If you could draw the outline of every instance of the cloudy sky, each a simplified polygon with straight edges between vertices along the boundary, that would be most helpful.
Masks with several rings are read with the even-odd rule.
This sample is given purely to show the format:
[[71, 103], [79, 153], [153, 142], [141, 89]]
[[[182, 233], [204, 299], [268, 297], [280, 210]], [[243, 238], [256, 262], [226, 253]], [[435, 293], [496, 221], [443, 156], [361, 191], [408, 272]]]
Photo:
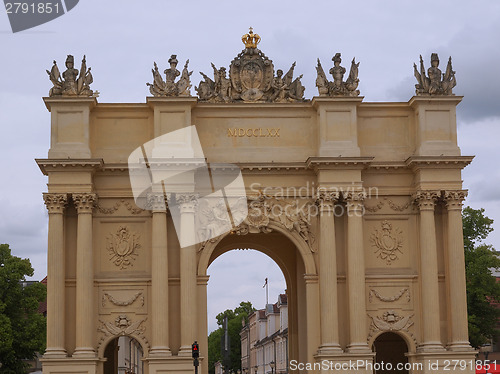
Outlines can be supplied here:
[[[99, 102], [144, 102], [149, 93], [145, 83], [150, 82], [153, 60], [164, 70], [170, 54], [177, 54], [181, 66], [189, 57], [193, 83], [200, 82], [199, 70], [211, 75], [210, 62], [225, 67], [242, 50], [241, 37], [251, 25], [262, 38], [260, 49], [274, 62], [275, 68], [288, 69], [293, 61], [297, 61], [296, 74], [302, 74], [307, 98], [316, 95], [315, 78], [316, 59], [320, 57], [326, 70], [335, 52], [341, 52], [345, 66], [354, 56], [359, 63], [360, 90], [366, 101], [408, 101], [414, 93], [413, 65], [422, 53], [427, 68], [431, 52], [438, 52], [443, 64], [451, 54], [458, 83], [454, 93], [465, 96], [458, 109], [459, 143], [463, 155], [476, 155], [475, 161], [463, 172], [464, 186], [469, 189], [468, 204], [475, 208], [484, 207], [488, 216], [495, 219], [495, 230], [488, 241], [500, 250], [500, 170], [498, 166], [500, 133], [500, 4], [498, 0], [385, 1], [247, 1], [173, 1], [85, 0], [64, 16], [36, 28], [12, 34], [6, 12], [0, 12], [0, 132], [0, 242], [10, 243], [15, 255], [30, 258], [36, 270], [34, 279], [42, 279], [46, 273], [47, 214], [40, 193], [46, 190], [46, 181], [33, 159], [46, 157], [49, 146], [50, 116], [41, 99], [51, 87], [45, 69], [50, 69], [54, 58], [62, 68], [67, 54], [74, 54], [78, 69], [83, 54], [87, 54], [87, 63], [92, 69], [94, 80], [93, 89], [100, 92]], [[263, 255], [247, 252], [244, 262], [240, 252], [233, 252], [216, 260], [211, 268], [214, 273], [209, 285], [210, 315], [235, 306], [244, 298], [260, 305], [264, 304], [263, 279], [273, 273], [274, 264]], [[273, 300], [284, 286], [282, 277], [274, 277], [269, 298]], [[241, 274], [250, 274], [229, 292], [224, 287]], [[259, 260], [258, 268], [240, 264]]]

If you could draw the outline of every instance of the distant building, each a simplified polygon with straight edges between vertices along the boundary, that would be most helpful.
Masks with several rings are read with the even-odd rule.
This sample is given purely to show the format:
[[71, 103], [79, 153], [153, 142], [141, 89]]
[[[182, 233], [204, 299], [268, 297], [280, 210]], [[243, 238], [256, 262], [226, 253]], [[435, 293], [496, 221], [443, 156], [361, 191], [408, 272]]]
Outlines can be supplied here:
[[242, 370], [244, 374], [288, 373], [288, 315], [287, 294], [281, 294], [275, 304], [267, 304], [265, 309], [258, 310], [249, 316], [249, 323], [243, 327], [240, 333], [241, 339], [241, 356]]

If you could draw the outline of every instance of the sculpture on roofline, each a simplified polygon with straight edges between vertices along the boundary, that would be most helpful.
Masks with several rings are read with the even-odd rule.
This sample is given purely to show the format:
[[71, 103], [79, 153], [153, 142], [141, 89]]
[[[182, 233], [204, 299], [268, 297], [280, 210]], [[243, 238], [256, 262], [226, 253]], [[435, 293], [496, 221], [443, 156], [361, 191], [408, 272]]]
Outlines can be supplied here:
[[287, 73], [283, 74], [283, 70], [278, 70], [275, 77], [273, 62], [256, 47], [262, 38], [250, 28], [249, 33], [242, 36], [242, 40], [246, 48], [232, 61], [229, 70], [229, 77], [226, 76], [226, 69], [222, 67], [218, 69], [212, 64], [214, 78], [212, 79], [202, 72], [200, 73], [204, 79], [196, 88], [200, 101], [217, 102], [281, 102], [304, 101], [303, 95], [305, 90], [300, 81], [302, 75], [293, 80], [294, 62]]
[[318, 87], [319, 96], [358, 96], [360, 92], [357, 89], [359, 83], [358, 74], [359, 62], [355, 63], [355, 58], [352, 59], [349, 75], [346, 81], [343, 81], [344, 74], [346, 73], [346, 69], [340, 65], [341, 61], [341, 53], [336, 53], [332, 60], [334, 62], [334, 66], [329, 71], [333, 78], [333, 82], [329, 81], [318, 58], [316, 86]]
[[[188, 67], [189, 59], [187, 60], [181, 73], [176, 68], [178, 61], [175, 55], [171, 55], [169, 60], [170, 68], [164, 70], [165, 78], [165, 82], [163, 79], [158, 69], [156, 62], [154, 62], [154, 69], [152, 69], [153, 79], [153, 84], [149, 83], [146, 83], [149, 87], [151, 94], [156, 97], [175, 96], [190, 96], [190, 87], [191, 89], [190, 75], [193, 73], [188, 71]], [[180, 78], [176, 83], [175, 80], [180, 74]]]
[[65, 64], [67, 69], [62, 74], [62, 78], [56, 62], [54, 59], [53, 65], [50, 71], [46, 70], [50, 80], [53, 84], [53, 86], [49, 92], [49, 97], [60, 96], [97, 96], [99, 92], [95, 92], [90, 89], [90, 84], [94, 81], [91, 72], [91, 68], [86, 68], [86, 58], [84, 54], [80, 70], [74, 68], [74, 58], [72, 55], [68, 55]]
[[453, 71], [451, 57], [449, 58], [446, 71], [443, 75], [439, 67], [439, 58], [437, 53], [431, 53], [431, 67], [427, 70], [428, 77], [426, 75], [422, 57], [420, 54], [420, 72], [418, 72], [416, 64], [414, 64], [414, 74], [418, 83], [415, 85], [416, 89], [416, 95], [453, 95], [452, 90], [456, 85], [455, 71]]

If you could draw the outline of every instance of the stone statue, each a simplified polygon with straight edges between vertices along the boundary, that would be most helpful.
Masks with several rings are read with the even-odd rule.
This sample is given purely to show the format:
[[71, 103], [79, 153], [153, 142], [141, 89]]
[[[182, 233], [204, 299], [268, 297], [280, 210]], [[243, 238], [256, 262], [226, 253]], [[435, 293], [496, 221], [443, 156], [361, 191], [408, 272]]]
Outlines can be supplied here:
[[455, 71], [453, 71], [452, 67], [451, 56], [449, 58], [446, 71], [443, 75], [439, 67], [439, 58], [437, 53], [431, 53], [431, 67], [427, 70], [428, 77], [426, 75], [422, 57], [420, 54], [420, 73], [417, 69], [416, 63], [414, 66], [414, 74], [418, 83], [415, 85], [416, 89], [416, 95], [453, 95], [452, 90], [456, 85]]
[[68, 55], [65, 63], [67, 70], [62, 73], [62, 79], [55, 59], [51, 71], [46, 70], [53, 85], [49, 92], [49, 97], [58, 96], [98, 96], [97, 90], [95, 93], [90, 89], [90, 84], [94, 81], [91, 72], [91, 68], [86, 68], [86, 56], [83, 57], [80, 71], [74, 68], [74, 58], [72, 55]]
[[305, 90], [300, 81], [302, 75], [293, 80], [294, 63], [287, 73], [283, 74], [283, 70], [278, 70], [275, 77], [273, 62], [263, 54], [257, 47], [261, 39], [250, 27], [250, 32], [242, 37], [245, 48], [231, 63], [229, 70], [229, 77], [226, 76], [226, 69], [222, 66], [219, 70], [212, 64], [214, 75], [213, 80], [204, 73], [200, 72], [204, 80], [196, 88], [200, 101], [219, 102], [279, 102], [304, 101], [303, 95]]
[[[178, 61], [175, 55], [171, 55], [169, 60], [170, 68], [164, 70], [165, 78], [165, 82], [160, 74], [157, 65], [154, 61], [154, 69], [152, 69], [153, 77], [153, 84], [146, 83], [149, 87], [152, 95], [157, 97], [166, 96], [190, 96], [190, 90], [191, 86], [190, 77], [192, 73], [188, 71], [188, 66], [189, 60], [187, 60], [181, 73], [176, 68]], [[180, 75], [178, 82], [174, 80]]]
[[332, 60], [334, 62], [334, 66], [329, 71], [333, 78], [333, 82], [328, 81], [328, 80], [318, 57], [316, 86], [318, 87], [319, 96], [358, 96], [360, 92], [357, 89], [359, 83], [358, 72], [359, 62], [355, 63], [355, 58], [352, 59], [349, 75], [346, 81], [343, 81], [344, 74], [346, 73], [346, 69], [340, 65], [341, 61], [341, 53], [336, 53]]

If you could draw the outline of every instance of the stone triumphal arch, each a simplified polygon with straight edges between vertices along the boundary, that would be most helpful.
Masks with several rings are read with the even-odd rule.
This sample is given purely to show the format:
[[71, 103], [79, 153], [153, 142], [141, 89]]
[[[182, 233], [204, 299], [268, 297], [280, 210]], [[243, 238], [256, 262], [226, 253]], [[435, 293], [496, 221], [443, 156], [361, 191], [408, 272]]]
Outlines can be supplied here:
[[[206, 290], [210, 263], [227, 250], [252, 247], [269, 255], [281, 268], [287, 281], [290, 316], [290, 359], [307, 365], [327, 361], [341, 365], [353, 360], [373, 363], [388, 344], [399, 344], [401, 357], [422, 367], [409, 372], [432, 372], [429, 363], [443, 364], [450, 359], [473, 360], [475, 354], [468, 342], [461, 208], [466, 192], [462, 188], [461, 171], [473, 158], [461, 155], [457, 142], [455, 108], [462, 98], [451, 94], [456, 81], [449, 61], [445, 74], [440, 73], [438, 56], [433, 54], [431, 69], [414, 69], [418, 81], [416, 95], [407, 102], [364, 102], [358, 91], [358, 64], [353, 59], [348, 76], [338, 53], [334, 57], [329, 79], [318, 59], [316, 84], [320, 94], [306, 101], [300, 77], [294, 77], [295, 63], [285, 74], [257, 47], [260, 37], [252, 32], [244, 36], [245, 49], [233, 59], [228, 70], [213, 66], [213, 78], [202, 73], [204, 80], [195, 88], [198, 96], [190, 96], [191, 78], [187, 62], [182, 72], [176, 69], [177, 59], [173, 54], [164, 79], [155, 62], [147, 103], [123, 104], [98, 103], [90, 85], [93, 79], [84, 59], [80, 71], [74, 69], [73, 56], [68, 57], [62, 79], [56, 64], [49, 73], [54, 86], [44, 101], [51, 114], [51, 145], [47, 158], [36, 161], [48, 179], [48, 192], [43, 195], [49, 213], [47, 349], [42, 360], [44, 373], [104, 373], [107, 346], [121, 336], [132, 338], [141, 354], [145, 373], [192, 373], [191, 345], [195, 339], [200, 343], [202, 373], [207, 373]], [[196, 189], [199, 167], [230, 162], [244, 180], [244, 206], [248, 213], [226, 230], [220, 230], [219, 206], [200, 206]], [[145, 151], [138, 161], [154, 172], [173, 162], [194, 189], [165, 191], [165, 184], [153, 179], [136, 195], [131, 180], [130, 155], [137, 149]], [[184, 129], [193, 127], [204, 153], [167, 161], [157, 149], [180, 153], [193, 148], [194, 137], [182, 135]], [[165, 134], [182, 134], [166, 145], [161, 140]], [[188, 235], [193, 241], [181, 248], [181, 235]], [[141, 145], [153, 143], [152, 156]], [[358, 367], [356, 372], [374, 372], [371, 368]], [[231, 203], [221, 207], [232, 214]]]

